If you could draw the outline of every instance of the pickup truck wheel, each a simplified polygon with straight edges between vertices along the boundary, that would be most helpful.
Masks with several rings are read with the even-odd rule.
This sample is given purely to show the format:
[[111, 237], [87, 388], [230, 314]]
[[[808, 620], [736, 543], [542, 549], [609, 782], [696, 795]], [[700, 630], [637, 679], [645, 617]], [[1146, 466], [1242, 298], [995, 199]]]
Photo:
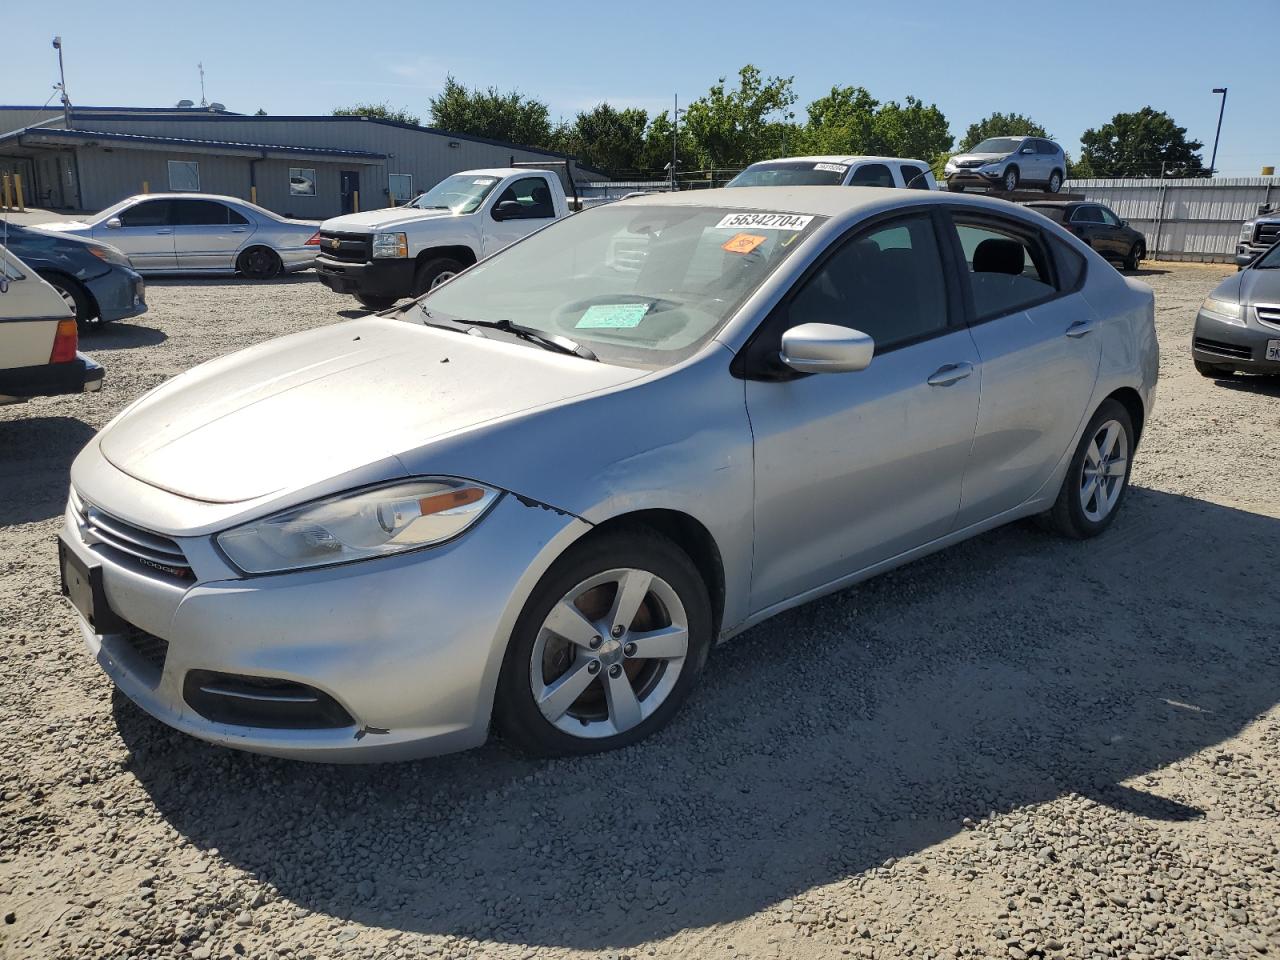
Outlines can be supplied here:
[[269, 248], [260, 246], [256, 246], [243, 251], [236, 260], [236, 269], [239, 274], [250, 279], [272, 279], [281, 272], [282, 264], [279, 255]]
[[360, 304], [367, 309], [376, 312], [388, 309], [397, 302], [397, 298], [386, 296], [375, 296], [356, 292], [355, 297]]
[[425, 293], [448, 280], [466, 268], [463, 264], [450, 258], [438, 258], [425, 261], [419, 265], [415, 273], [412, 295], [416, 297]]

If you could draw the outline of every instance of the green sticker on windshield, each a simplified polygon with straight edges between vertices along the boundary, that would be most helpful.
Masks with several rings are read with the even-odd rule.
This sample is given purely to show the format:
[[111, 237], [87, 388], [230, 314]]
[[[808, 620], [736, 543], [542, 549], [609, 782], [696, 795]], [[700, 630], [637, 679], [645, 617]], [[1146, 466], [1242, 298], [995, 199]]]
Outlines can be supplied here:
[[575, 328], [616, 329], [632, 328], [637, 327], [650, 308], [650, 303], [628, 303], [624, 304], [604, 304], [590, 306], [577, 323]]

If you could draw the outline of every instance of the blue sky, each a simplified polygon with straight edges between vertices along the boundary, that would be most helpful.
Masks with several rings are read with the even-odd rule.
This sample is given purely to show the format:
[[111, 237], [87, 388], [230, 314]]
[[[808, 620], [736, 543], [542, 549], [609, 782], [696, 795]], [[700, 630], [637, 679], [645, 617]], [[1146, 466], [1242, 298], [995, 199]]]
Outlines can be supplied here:
[[[1223, 175], [1255, 176], [1264, 163], [1280, 166], [1280, 107], [1272, 69], [1280, 56], [1280, 0], [1164, 0], [1156, 5], [1090, 1], [997, 5], [921, 0], [909, 4], [847, 0], [837, 3], [758, 2], [629, 4], [616, 14], [607, 1], [579, 19], [568, 14], [579, 4], [349, 2], [220, 2], [204, 4], [66, 1], [28, 6], [5, 19], [6, 41], [0, 63], [0, 101], [43, 104], [58, 74], [51, 36], [64, 37], [68, 89], [77, 104], [163, 106], [200, 97], [196, 62], [205, 64], [208, 98], [240, 112], [326, 113], [336, 106], [372, 99], [409, 107], [427, 120], [427, 101], [450, 72], [469, 86], [514, 87], [548, 102], [553, 118], [567, 117], [602, 100], [657, 110], [698, 97], [718, 78], [751, 61], [768, 74], [794, 75], [799, 109], [835, 84], [863, 85], [882, 101], [912, 94], [941, 107], [958, 137], [969, 123], [995, 110], [1021, 112], [1038, 120], [1074, 155], [1082, 130], [1148, 104], [1168, 112], [1210, 151], [1219, 101], [1210, 88], [1230, 88], [1217, 164]], [[1010, 23], [995, 10], [1016, 9], [1023, 17]], [[961, 10], [990, 10], [988, 16], [963, 16]]]

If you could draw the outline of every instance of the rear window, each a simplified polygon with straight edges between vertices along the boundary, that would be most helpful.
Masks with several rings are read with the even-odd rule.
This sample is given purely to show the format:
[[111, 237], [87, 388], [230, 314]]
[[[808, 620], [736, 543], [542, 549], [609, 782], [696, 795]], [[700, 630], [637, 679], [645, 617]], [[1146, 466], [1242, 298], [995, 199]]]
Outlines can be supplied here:
[[1067, 208], [1061, 206], [1051, 205], [1044, 205], [1026, 204], [1027, 208], [1046, 217], [1060, 224], [1066, 221]]

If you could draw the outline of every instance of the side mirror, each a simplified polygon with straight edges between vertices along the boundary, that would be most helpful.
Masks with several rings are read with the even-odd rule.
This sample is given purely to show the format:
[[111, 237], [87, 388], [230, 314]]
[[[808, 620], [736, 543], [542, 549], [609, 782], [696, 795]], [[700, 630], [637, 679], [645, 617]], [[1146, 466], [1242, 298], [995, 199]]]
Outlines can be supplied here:
[[865, 369], [871, 362], [874, 352], [874, 340], [860, 331], [844, 326], [819, 323], [807, 323], [789, 329], [783, 333], [779, 359], [790, 369], [803, 373], [827, 373], [852, 372]]
[[122, 226], [122, 220], [118, 217], [113, 217], [105, 221], [105, 226], [111, 229], [120, 229]]
[[1123, 227], [1128, 227], [1130, 223], [1126, 220], [1121, 220], [1119, 224]]
[[9, 278], [0, 274], [0, 294], [4, 294], [8, 292], [9, 286]]
[[1023, 147], [1020, 152], [1023, 154], [1032, 154], [1036, 152], [1034, 148], [1030, 147]]
[[493, 218], [500, 221], [519, 218], [521, 213], [521, 208], [518, 202], [509, 200], [500, 202], [496, 205], [493, 211]]

